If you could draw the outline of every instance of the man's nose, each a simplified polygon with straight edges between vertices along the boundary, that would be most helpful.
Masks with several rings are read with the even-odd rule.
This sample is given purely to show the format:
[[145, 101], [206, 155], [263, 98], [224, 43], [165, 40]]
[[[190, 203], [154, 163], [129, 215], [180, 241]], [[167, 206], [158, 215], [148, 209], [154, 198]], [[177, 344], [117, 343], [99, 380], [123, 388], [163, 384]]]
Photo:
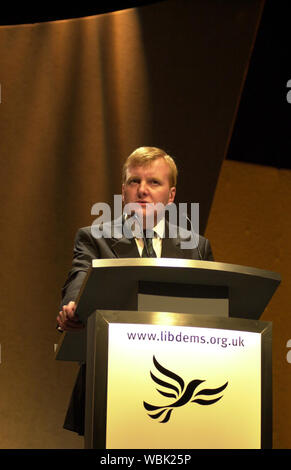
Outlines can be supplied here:
[[138, 193], [139, 195], [143, 195], [148, 193], [148, 186], [146, 182], [145, 181], [141, 181], [138, 187]]

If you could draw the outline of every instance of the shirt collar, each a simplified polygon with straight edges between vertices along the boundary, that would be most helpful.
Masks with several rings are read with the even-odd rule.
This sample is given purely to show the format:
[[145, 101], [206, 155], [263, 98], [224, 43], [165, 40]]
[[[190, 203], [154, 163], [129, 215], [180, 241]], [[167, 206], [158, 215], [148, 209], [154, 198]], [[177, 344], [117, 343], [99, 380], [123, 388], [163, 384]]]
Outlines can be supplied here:
[[165, 220], [163, 217], [156, 225], [153, 229], [155, 233], [156, 233], [159, 238], [163, 238], [164, 237], [165, 227]]
[[[155, 237], [157, 237], [161, 239], [164, 238], [165, 228], [165, 220], [163, 217], [153, 228], [152, 230], [154, 231]], [[138, 238], [143, 238], [143, 236], [141, 235], [139, 236], [136, 237]]]

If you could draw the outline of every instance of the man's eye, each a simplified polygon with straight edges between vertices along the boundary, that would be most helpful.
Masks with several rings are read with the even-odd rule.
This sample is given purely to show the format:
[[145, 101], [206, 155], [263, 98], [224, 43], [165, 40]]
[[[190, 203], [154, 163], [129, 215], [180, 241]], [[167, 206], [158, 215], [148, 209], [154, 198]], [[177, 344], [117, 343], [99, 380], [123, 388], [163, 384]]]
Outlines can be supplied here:
[[133, 179], [135, 178], [131, 179], [128, 181], [129, 186], [131, 184], [137, 184], [139, 182], [138, 179]]
[[151, 184], [155, 185], [159, 185], [161, 183], [157, 180], [154, 180], [154, 178], [151, 182]]

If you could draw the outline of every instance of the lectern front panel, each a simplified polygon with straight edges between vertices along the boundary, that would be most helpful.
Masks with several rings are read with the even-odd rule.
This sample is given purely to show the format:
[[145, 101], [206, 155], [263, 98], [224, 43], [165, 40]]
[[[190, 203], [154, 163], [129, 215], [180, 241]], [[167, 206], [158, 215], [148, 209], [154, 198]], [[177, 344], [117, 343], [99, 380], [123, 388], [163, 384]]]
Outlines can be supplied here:
[[168, 296], [144, 294], [138, 294], [138, 311], [153, 311], [155, 307], [156, 311], [166, 312], [200, 314], [224, 317], [228, 317], [229, 307], [229, 299], [218, 299], [196, 298]]
[[[271, 446], [271, 417], [272, 413], [271, 398], [271, 325], [264, 322], [167, 313], [131, 312], [98, 312], [95, 319], [95, 339], [97, 346], [100, 338], [108, 337], [103, 359], [99, 347], [97, 367], [106, 362], [106, 377], [95, 369], [89, 372], [94, 377], [90, 383], [93, 390], [99, 387], [107, 392], [102, 403], [93, 396], [87, 398], [93, 402], [91, 413], [91, 437], [87, 435], [87, 442], [96, 447], [127, 449], [168, 449], [172, 448], [181, 449], [227, 449], [231, 448], [258, 449]], [[102, 376], [106, 384], [99, 381]], [[104, 336], [102, 329], [107, 331]]]

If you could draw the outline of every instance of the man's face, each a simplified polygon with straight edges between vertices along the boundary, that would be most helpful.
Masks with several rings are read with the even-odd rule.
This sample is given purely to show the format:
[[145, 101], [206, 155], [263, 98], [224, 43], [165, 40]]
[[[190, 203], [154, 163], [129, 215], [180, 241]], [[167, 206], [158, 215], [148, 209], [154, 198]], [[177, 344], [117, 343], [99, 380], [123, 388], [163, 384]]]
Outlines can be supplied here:
[[[174, 201], [176, 191], [176, 187], [170, 187], [169, 181], [170, 169], [164, 158], [158, 158], [151, 163], [146, 165], [128, 167], [126, 175], [126, 180], [122, 187], [122, 198], [124, 204], [133, 203], [138, 203], [142, 211], [143, 219], [143, 223], [146, 224], [146, 209], [148, 217], [153, 209], [148, 204], [154, 204], [161, 203], [165, 206]], [[154, 223], [157, 223], [157, 215], [155, 212], [154, 217]]]

